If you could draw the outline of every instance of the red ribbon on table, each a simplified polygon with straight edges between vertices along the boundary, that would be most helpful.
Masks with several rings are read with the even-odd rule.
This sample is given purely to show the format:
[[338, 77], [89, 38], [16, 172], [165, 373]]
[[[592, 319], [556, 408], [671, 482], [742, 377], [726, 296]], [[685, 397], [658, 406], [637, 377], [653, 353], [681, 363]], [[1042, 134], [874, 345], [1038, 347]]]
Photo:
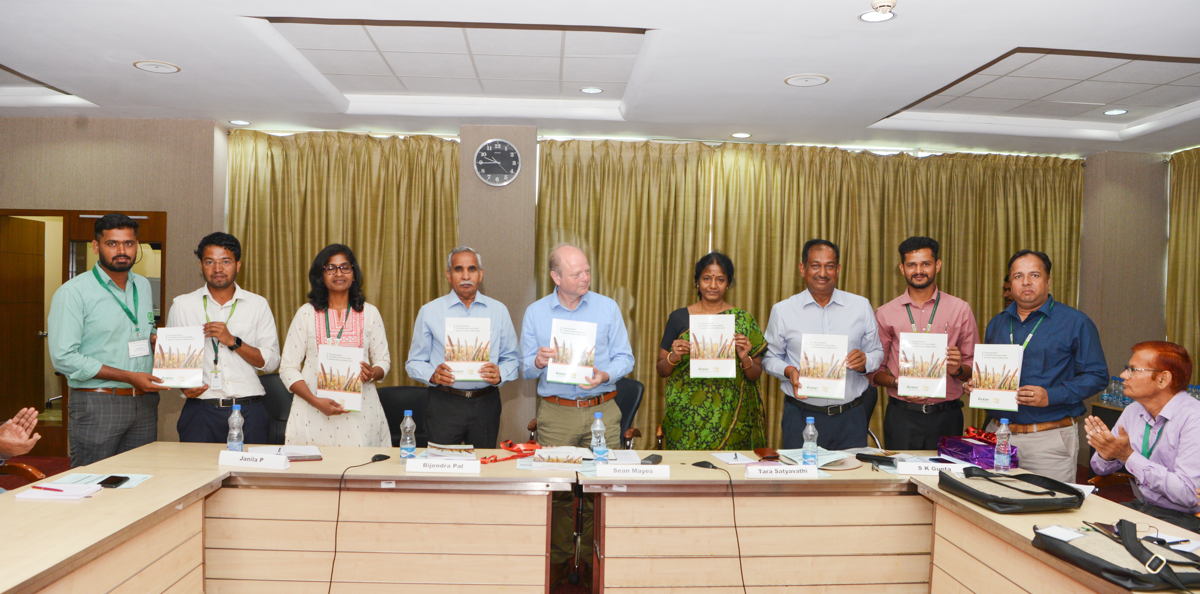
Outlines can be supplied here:
[[515, 444], [510, 440], [506, 440], [500, 443], [501, 449], [515, 453], [513, 455], [502, 457], [494, 455], [485, 457], [480, 459], [480, 464], [487, 464], [533, 456], [537, 449], [541, 448], [540, 444], [532, 441], [519, 444]]
[[992, 445], [996, 445], [996, 437], [994, 433], [983, 431], [972, 426], [969, 426], [964, 433], [963, 437], [976, 439]]

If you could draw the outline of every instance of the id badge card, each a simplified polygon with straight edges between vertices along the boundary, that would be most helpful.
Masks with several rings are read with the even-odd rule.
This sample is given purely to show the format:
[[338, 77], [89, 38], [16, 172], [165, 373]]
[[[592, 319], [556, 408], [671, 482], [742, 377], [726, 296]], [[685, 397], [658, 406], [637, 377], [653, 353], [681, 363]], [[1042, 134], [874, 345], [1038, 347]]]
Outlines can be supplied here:
[[134, 358], [146, 356], [150, 356], [151, 352], [149, 339], [139, 339], [135, 340], [131, 340], [128, 344], [128, 354], [129, 358]]
[[208, 382], [207, 383], [210, 390], [223, 390], [223, 375], [220, 369], [213, 369], [209, 374]]

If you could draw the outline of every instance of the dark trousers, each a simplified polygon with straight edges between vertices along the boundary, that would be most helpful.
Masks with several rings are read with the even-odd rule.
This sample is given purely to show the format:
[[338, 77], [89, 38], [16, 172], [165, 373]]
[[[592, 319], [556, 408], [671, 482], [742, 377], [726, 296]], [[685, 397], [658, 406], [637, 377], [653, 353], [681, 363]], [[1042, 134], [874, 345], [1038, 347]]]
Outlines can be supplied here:
[[[228, 435], [228, 420], [233, 408], [220, 408], [198, 399], [186, 399], [176, 426], [181, 442], [226, 443]], [[244, 419], [243, 431], [245, 444], [267, 444], [269, 439], [269, 416], [262, 399], [242, 404], [241, 413]]]
[[497, 444], [501, 407], [500, 393], [498, 388], [490, 388], [488, 393], [471, 398], [467, 398], [433, 388], [428, 388], [429, 397], [425, 415], [428, 441], [441, 444], [470, 444], [480, 448], [495, 448]]
[[157, 440], [157, 412], [159, 400], [159, 393], [150, 393], [133, 396], [112, 395], [107, 393], [71, 390], [69, 405], [69, 450], [72, 467], [83, 466], [141, 446]]
[[962, 400], [955, 401], [956, 405], [933, 412], [925, 413], [907, 408], [890, 398], [884, 416], [884, 439], [886, 450], [936, 450], [939, 436], [957, 436], [962, 434], [963, 427]]
[[1161, 520], [1194, 532], [1200, 532], [1200, 518], [1192, 514], [1184, 512], [1153, 505], [1137, 499], [1121, 504]]
[[[803, 446], [803, 431], [806, 426], [806, 417], [812, 416], [818, 432], [818, 445], [830, 451], [867, 446], [870, 406], [864, 403], [854, 408], [832, 416], [825, 413], [802, 409], [793, 397], [785, 397], [785, 402], [782, 420], [782, 444], [784, 449], [797, 449]], [[812, 404], [822, 401], [815, 398]]]

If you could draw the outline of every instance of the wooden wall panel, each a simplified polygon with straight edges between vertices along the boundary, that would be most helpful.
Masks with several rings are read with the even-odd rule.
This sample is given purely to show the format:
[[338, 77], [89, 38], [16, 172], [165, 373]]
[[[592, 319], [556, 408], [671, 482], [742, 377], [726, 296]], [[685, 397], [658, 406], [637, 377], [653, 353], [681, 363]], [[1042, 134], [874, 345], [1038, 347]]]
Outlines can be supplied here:
[[[922, 496], [908, 496], [778, 497], [747, 496], [736, 498], [738, 526], [810, 526], [931, 524], [933, 505]], [[606, 526], [732, 526], [732, 510], [729, 497], [639, 497], [606, 495]]]

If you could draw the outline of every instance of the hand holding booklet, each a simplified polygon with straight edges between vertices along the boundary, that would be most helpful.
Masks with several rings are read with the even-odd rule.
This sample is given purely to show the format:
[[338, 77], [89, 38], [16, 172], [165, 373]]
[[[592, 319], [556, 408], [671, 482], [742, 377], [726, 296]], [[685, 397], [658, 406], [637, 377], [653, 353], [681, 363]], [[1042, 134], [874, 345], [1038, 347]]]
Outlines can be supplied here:
[[899, 336], [897, 390], [898, 396], [932, 398], [946, 398], [946, 375], [947, 335], [942, 333], [913, 333], [901, 332]]
[[726, 314], [721, 315], [690, 315], [689, 330], [691, 347], [689, 368], [690, 378], [736, 378], [736, 350], [734, 342], [734, 316]]
[[1020, 382], [1023, 354], [1022, 345], [1002, 345], [980, 344], [975, 347], [974, 359], [973, 382], [974, 386], [971, 392], [969, 405], [974, 408], [1014, 411], [1018, 411], [1017, 392]]
[[845, 397], [846, 360], [848, 353], [848, 336], [842, 335], [806, 334], [802, 335], [800, 361], [795, 366], [799, 372], [801, 384], [796, 396], [806, 396], [810, 398], [818, 398], [841, 399]]
[[318, 354], [317, 397], [328, 398], [336, 401], [349, 411], [362, 411], [362, 388], [361, 369], [364, 353], [363, 348], [329, 345], [319, 345]]
[[166, 327], [157, 329], [152, 374], [162, 380], [160, 385], [176, 388], [190, 388], [203, 386], [203, 358], [205, 354], [205, 340], [203, 334], [203, 326], [189, 326], [185, 327]]
[[487, 318], [448, 317], [445, 321], [444, 359], [453, 374], [456, 381], [483, 381], [481, 369], [490, 359], [491, 320]]
[[594, 373], [597, 324], [590, 322], [568, 320], [556, 318], [551, 321], [551, 346], [556, 352], [546, 367], [546, 381], [550, 382], [582, 385], [587, 384], [589, 379]]

